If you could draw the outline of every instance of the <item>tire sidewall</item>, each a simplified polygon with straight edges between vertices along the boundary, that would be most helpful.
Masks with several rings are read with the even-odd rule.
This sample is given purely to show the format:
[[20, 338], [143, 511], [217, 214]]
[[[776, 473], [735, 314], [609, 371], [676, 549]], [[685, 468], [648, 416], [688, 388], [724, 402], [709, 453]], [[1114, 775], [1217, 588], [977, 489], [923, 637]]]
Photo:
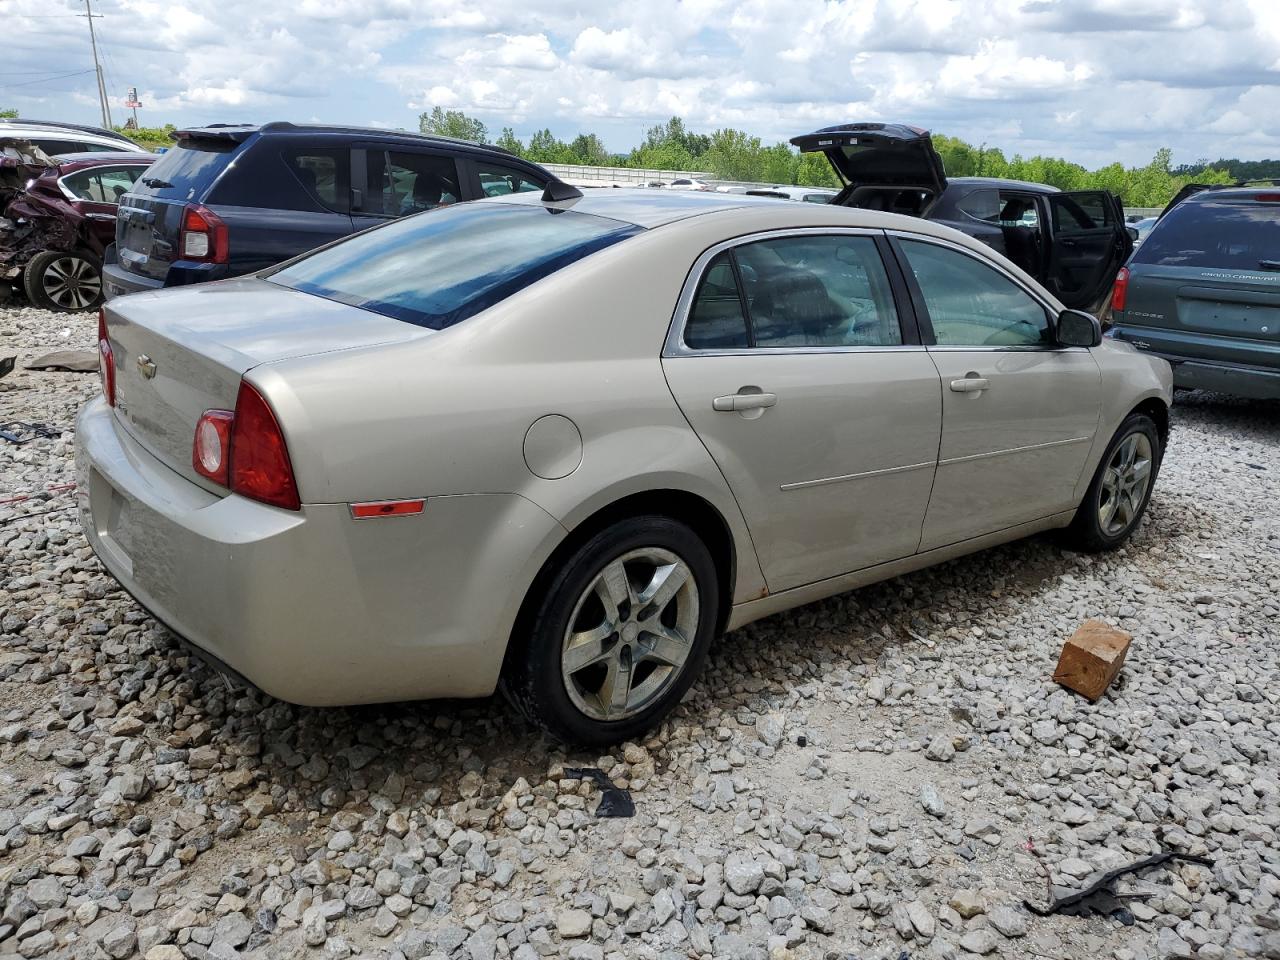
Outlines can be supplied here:
[[[1084, 502], [1081, 516], [1084, 526], [1083, 533], [1101, 549], [1111, 549], [1125, 542], [1141, 524], [1155, 487], [1163, 455], [1163, 450], [1154, 420], [1144, 414], [1132, 414], [1120, 426], [1107, 447], [1098, 467]], [[1132, 521], [1122, 532], [1109, 536], [1102, 528], [1099, 521], [1100, 499], [1103, 480], [1107, 467], [1119, 446], [1133, 433], [1141, 433], [1148, 437], [1152, 451], [1152, 464], [1150, 480]]]
[[[83, 251], [42, 251], [29, 262], [24, 272], [23, 279], [24, 290], [30, 303], [38, 308], [55, 312], [76, 313], [95, 309], [103, 303], [104, 295], [102, 265], [99, 259]], [[83, 308], [74, 309], [61, 306], [54, 301], [45, 293], [43, 281], [44, 275], [50, 265], [57, 260], [64, 258], [74, 258], [87, 263], [96, 273], [99, 279], [99, 292], [97, 298], [90, 304]]]
[[[702, 670], [716, 627], [720, 603], [715, 564], [705, 544], [686, 526], [668, 518], [648, 516], [620, 521], [588, 539], [545, 583], [543, 600], [539, 603], [523, 648], [517, 655], [507, 693], [524, 713], [566, 742], [584, 745], [603, 745], [625, 740], [647, 730], [679, 702]], [[597, 721], [582, 714], [569, 697], [560, 668], [564, 632], [580, 596], [604, 566], [628, 552], [643, 547], [658, 547], [671, 551], [690, 567], [698, 593], [699, 615], [697, 632], [691, 641], [692, 648], [679, 677], [662, 696], [642, 712], [620, 721]]]

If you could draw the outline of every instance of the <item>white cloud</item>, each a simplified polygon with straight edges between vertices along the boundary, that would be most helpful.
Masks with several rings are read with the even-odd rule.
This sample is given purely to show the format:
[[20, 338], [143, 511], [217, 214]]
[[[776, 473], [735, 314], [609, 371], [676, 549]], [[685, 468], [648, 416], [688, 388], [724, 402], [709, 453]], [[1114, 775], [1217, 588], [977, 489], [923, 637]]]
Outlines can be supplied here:
[[[1175, 148], [1175, 161], [1222, 155], [1280, 155], [1280, 137], [1273, 120], [1280, 93], [1280, 23], [1271, 0], [670, 0], [587, 6], [575, 0], [431, 4], [407, 0], [301, 0], [291, 5], [235, 0], [199, 5], [178, 0], [97, 0], [108, 81], [117, 102], [130, 84], [144, 92], [144, 123], [326, 118], [413, 127], [418, 111], [439, 105], [476, 114], [493, 130], [510, 125], [523, 137], [546, 125], [566, 138], [581, 130], [597, 132], [615, 150], [641, 141], [645, 128], [679, 112], [695, 131], [733, 125], [771, 142], [844, 120], [900, 120], [1018, 152], [1055, 152], [1087, 163], [1144, 162], [1163, 144]], [[88, 56], [83, 20], [68, 17], [6, 21], [5, 69], [58, 72]], [[20, 87], [0, 87], [0, 106], [15, 105], [26, 113], [93, 122], [97, 114], [92, 75]], [[44, 0], [43, 13], [80, 13], [78, 0]]]

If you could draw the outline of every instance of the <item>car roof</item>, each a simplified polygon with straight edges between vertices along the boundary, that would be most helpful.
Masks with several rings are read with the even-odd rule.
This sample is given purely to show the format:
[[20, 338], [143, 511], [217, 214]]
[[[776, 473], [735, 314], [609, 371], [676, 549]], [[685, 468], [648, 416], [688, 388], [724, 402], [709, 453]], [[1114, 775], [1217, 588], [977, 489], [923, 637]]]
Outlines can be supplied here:
[[119, 164], [147, 166], [159, 158], [154, 154], [131, 152], [93, 151], [55, 155], [53, 159], [57, 162], [60, 170], [65, 173], [85, 168], [107, 165], [121, 165]]
[[[746, 206], [777, 207], [777, 202], [771, 198], [713, 192], [689, 191], [673, 191], [639, 188], [594, 188], [584, 190], [581, 198], [561, 202], [566, 209], [632, 224], [648, 229], [691, 217]], [[476, 201], [483, 203], [499, 202], [535, 206], [543, 202], [540, 193], [530, 191]]]
[[1001, 189], [1015, 189], [1026, 192], [1043, 193], [1054, 193], [1061, 192], [1058, 188], [1050, 185], [1005, 178], [965, 177], [952, 177], [947, 179], [950, 185], [981, 187]]
[[1240, 200], [1253, 201], [1259, 193], [1274, 196], [1279, 192], [1275, 187], [1269, 187], [1265, 182], [1253, 185], [1210, 186], [1183, 199], [1181, 204], [1212, 202], [1221, 202], [1225, 200]]
[[367, 126], [306, 123], [295, 123], [288, 121], [272, 121], [262, 124], [242, 123], [184, 127], [174, 132], [179, 135], [193, 135], [211, 138], [243, 140], [255, 132], [263, 135], [288, 134], [343, 135], [370, 139], [410, 141], [419, 144], [426, 143], [499, 155], [517, 160], [521, 159], [509, 151], [495, 145], [405, 130], [394, 130]]
[[34, 131], [46, 134], [68, 134], [67, 139], [72, 140], [79, 139], [69, 134], [84, 134], [125, 144], [133, 143], [125, 135], [103, 128], [90, 125], [22, 118], [0, 118], [0, 129], [30, 132]]

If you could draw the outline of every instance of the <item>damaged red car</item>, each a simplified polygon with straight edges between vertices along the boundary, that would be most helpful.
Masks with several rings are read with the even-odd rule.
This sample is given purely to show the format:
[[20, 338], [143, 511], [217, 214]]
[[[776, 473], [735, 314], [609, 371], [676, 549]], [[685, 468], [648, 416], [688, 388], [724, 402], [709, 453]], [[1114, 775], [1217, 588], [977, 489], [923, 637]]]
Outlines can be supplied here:
[[89, 152], [50, 157], [28, 143], [13, 140], [0, 143], [0, 286], [0, 300], [14, 286], [22, 289], [33, 306], [56, 311], [76, 311], [96, 308], [102, 301], [101, 262], [105, 246], [114, 240], [116, 213], [119, 200], [157, 157], [150, 154], [131, 152]]

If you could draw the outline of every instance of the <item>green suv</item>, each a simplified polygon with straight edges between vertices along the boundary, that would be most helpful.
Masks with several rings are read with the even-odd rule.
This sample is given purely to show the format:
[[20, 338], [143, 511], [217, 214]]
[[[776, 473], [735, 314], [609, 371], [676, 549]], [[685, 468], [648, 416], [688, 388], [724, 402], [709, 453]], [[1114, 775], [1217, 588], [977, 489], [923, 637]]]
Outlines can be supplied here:
[[1280, 398], [1280, 185], [1205, 188], [1174, 200], [1116, 278], [1112, 304], [1112, 324], [1108, 335], [1164, 357], [1173, 365], [1175, 387], [1198, 388], [1257, 399]]

